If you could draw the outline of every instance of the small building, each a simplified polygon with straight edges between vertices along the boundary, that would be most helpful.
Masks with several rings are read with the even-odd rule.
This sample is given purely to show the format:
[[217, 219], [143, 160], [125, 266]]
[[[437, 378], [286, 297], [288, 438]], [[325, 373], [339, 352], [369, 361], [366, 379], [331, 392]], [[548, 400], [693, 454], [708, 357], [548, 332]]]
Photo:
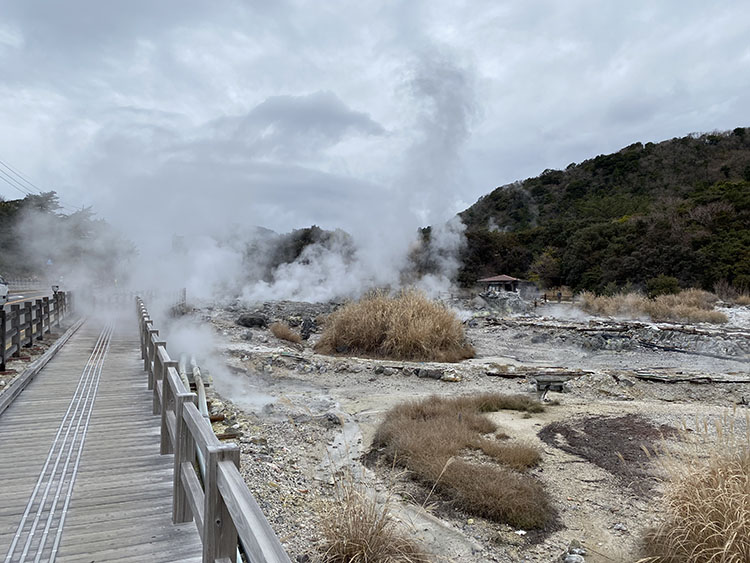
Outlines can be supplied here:
[[479, 279], [478, 284], [484, 284], [486, 293], [512, 292], [518, 293], [523, 299], [531, 299], [537, 297], [539, 293], [537, 286], [533, 282], [506, 275], [497, 275], [491, 277]]
[[497, 275], [487, 278], [479, 279], [478, 283], [485, 285], [488, 291], [500, 291], [515, 292], [518, 290], [519, 284], [523, 280], [506, 275]]

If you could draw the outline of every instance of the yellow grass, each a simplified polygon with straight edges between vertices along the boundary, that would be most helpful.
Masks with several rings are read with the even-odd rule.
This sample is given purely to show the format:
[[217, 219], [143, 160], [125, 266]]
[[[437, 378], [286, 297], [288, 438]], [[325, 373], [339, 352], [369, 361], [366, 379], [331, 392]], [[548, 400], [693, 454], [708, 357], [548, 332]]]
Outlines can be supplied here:
[[725, 323], [729, 320], [723, 313], [714, 310], [714, 303], [718, 300], [714, 294], [699, 289], [687, 289], [675, 295], [661, 295], [651, 300], [638, 293], [620, 293], [610, 296], [597, 296], [590, 292], [582, 292], [580, 306], [585, 311], [595, 315], [636, 318], [641, 317], [648, 317], [657, 322], [684, 322], [688, 323], [701, 322], [717, 324]]
[[429, 563], [431, 559], [412, 538], [410, 533], [399, 524], [390, 512], [390, 500], [381, 504], [361, 486], [350, 481], [345, 483], [337, 483], [334, 499], [325, 504], [321, 514], [321, 530], [325, 540], [322, 547], [323, 559], [326, 563]]
[[[541, 458], [537, 448], [526, 444], [504, 440], [505, 436], [492, 435], [497, 429], [496, 425], [481, 413], [502, 409], [515, 409], [530, 412], [538, 412], [543, 409], [540, 404], [525, 397], [494, 394], [484, 394], [472, 397], [446, 398], [433, 397], [420, 401], [400, 404], [388, 411], [375, 436], [373, 445], [385, 459], [407, 468], [416, 479], [435, 489], [461, 509], [469, 513], [524, 528], [542, 528], [548, 523], [553, 513], [549, 500], [540, 482], [525, 474], [525, 470], [538, 464]], [[471, 461], [478, 453], [481, 460]]]
[[430, 300], [417, 290], [405, 290], [394, 296], [381, 292], [375, 292], [356, 302], [350, 303], [331, 314], [326, 321], [323, 333], [315, 351], [327, 354], [356, 354], [402, 360], [454, 362], [473, 357], [474, 350], [467, 340], [461, 322], [452, 311], [441, 304]]
[[688, 561], [696, 563], [740, 563], [750, 561], [750, 435], [747, 430], [750, 419], [746, 412], [744, 417], [745, 433], [744, 438], [725, 422], [716, 425], [717, 440], [712, 443], [703, 443], [701, 448], [688, 449], [687, 453], [677, 453], [667, 457], [666, 467], [669, 478], [664, 498], [665, 520], [647, 535], [644, 544], [646, 558], [641, 561], [657, 563], [675, 563]]
[[294, 343], [298, 344], [302, 342], [301, 336], [290, 328], [288, 324], [280, 322], [275, 322], [269, 327], [273, 335], [280, 339], [288, 341]]

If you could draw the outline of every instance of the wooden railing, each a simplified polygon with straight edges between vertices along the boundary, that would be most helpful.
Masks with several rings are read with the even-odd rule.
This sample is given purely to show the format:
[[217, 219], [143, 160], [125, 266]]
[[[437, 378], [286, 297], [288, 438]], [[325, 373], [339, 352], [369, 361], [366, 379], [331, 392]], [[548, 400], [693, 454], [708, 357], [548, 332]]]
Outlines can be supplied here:
[[[153, 392], [153, 413], [161, 416], [161, 454], [174, 454], [172, 519], [175, 524], [194, 520], [202, 541], [204, 563], [237, 561], [238, 541], [251, 563], [291, 563], [289, 558], [245, 483], [239, 471], [240, 453], [238, 445], [221, 443], [196, 406], [197, 395], [185, 388], [177, 370], [178, 362], [171, 359], [166, 350], [166, 342], [160, 339], [143, 301], [136, 297], [136, 306], [139, 317], [142, 357], [148, 376], [148, 386]], [[198, 452], [205, 465], [205, 471], [201, 473]]]
[[59, 327], [61, 319], [67, 315], [71, 307], [71, 297], [69, 292], [57, 292], [51, 297], [44, 297], [10, 305], [8, 312], [4, 306], [0, 311], [0, 371], [5, 371], [7, 358], [19, 357], [22, 347], [30, 348], [36, 340], [40, 341], [44, 339], [44, 334], [50, 332], [53, 323]]

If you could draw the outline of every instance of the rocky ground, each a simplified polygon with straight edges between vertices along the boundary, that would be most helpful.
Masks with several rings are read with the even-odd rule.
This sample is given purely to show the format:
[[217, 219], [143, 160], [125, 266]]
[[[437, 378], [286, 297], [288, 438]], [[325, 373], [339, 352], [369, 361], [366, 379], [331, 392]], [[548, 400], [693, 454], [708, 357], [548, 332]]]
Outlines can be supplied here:
[[[242, 471], [248, 484], [294, 561], [316, 561], [320, 541], [319, 514], [334, 495], [336, 483], [357, 480], [392, 504], [393, 512], [439, 561], [572, 561], [600, 562], [636, 560], [639, 537], [658, 517], [659, 465], [642, 452], [664, 439], [677, 440], [679, 428], [694, 426], [696, 418], [719, 418], [750, 399], [750, 308], [729, 308], [731, 322], [724, 327], [664, 325], [647, 322], [591, 319], [570, 305], [544, 305], [518, 316], [501, 317], [475, 303], [460, 303], [478, 357], [458, 364], [437, 364], [323, 356], [312, 351], [321, 317], [335, 306], [281, 302], [254, 307], [204, 307], [193, 312], [192, 322], [212, 325], [218, 358], [207, 358], [213, 378], [212, 412], [226, 417], [215, 425], [216, 433], [237, 439], [242, 451]], [[568, 378], [562, 393], [550, 391], [547, 411], [532, 415], [507, 411], [491, 415], [509, 434], [539, 447], [544, 461], [532, 472], [547, 486], [558, 514], [558, 523], [545, 533], [516, 529], [459, 512], [411, 481], [405, 473], [388, 467], [365, 466], [362, 462], [383, 412], [400, 401], [436, 394], [449, 396], [479, 392], [536, 393], [536, 377], [552, 374]], [[309, 340], [297, 345], [276, 339], [264, 325], [278, 319], [313, 332]], [[240, 315], [246, 315], [247, 328], [236, 323]]]

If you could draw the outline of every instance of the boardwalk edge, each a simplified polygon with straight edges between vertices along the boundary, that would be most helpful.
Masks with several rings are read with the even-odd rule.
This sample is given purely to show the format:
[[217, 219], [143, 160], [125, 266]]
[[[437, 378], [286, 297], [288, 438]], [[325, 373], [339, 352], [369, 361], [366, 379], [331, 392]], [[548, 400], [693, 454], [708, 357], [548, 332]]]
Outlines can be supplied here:
[[56, 354], [63, 345], [74, 335], [84, 322], [86, 318], [81, 318], [72, 325], [64, 334], [60, 336], [50, 348], [40, 357], [36, 360], [21, 374], [13, 380], [0, 396], [0, 416], [13, 402], [33, 379], [47, 364]]

